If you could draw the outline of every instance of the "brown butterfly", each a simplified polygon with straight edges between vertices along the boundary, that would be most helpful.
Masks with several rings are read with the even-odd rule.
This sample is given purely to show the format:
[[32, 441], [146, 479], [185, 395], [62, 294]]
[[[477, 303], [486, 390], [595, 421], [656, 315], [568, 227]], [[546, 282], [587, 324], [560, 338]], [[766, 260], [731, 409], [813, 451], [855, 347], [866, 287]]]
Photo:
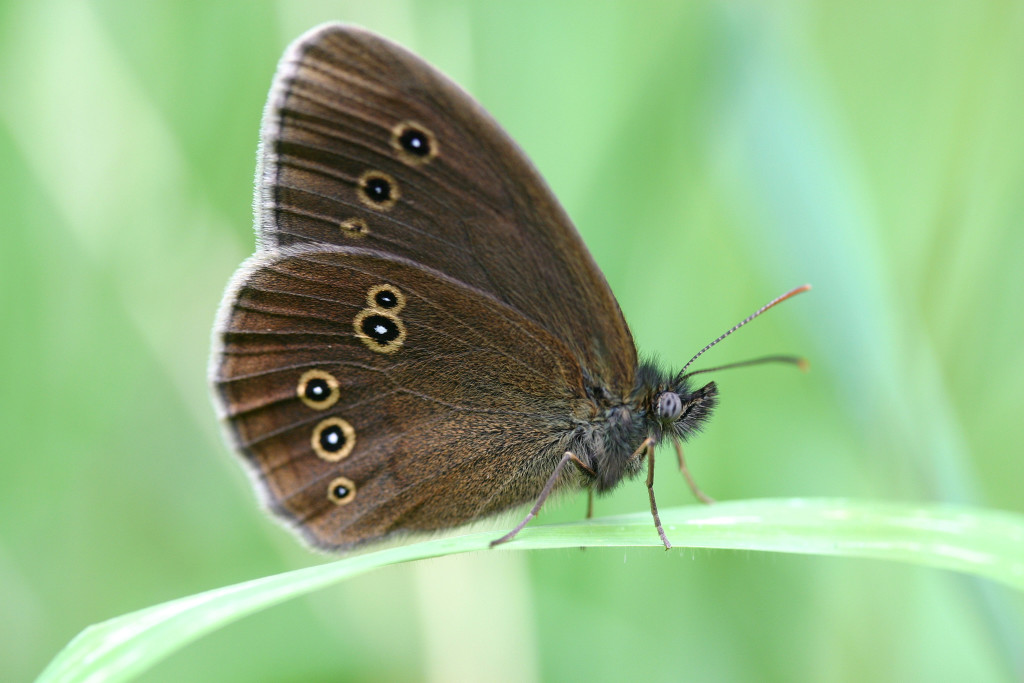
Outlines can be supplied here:
[[635, 344], [611, 290], [564, 211], [520, 149], [470, 96], [415, 55], [361, 28], [334, 24], [316, 27], [289, 47], [278, 68], [262, 123], [255, 204], [258, 250], [239, 270], [227, 290], [218, 318], [211, 374], [219, 407], [237, 451], [250, 466], [270, 508], [318, 548], [341, 550], [399, 534], [452, 528], [535, 501], [524, 522], [497, 542], [509, 539], [530, 520], [550, 491], [580, 489], [601, 493], [640, 473], [647, 459], [652, 513], [667, 548], [652, 492], [654, 447], [668, 438], [677, 445], [706, 421], [717, 401], [714, 382], [692, 389], [684, 370], [671, 375], [638, 360]]

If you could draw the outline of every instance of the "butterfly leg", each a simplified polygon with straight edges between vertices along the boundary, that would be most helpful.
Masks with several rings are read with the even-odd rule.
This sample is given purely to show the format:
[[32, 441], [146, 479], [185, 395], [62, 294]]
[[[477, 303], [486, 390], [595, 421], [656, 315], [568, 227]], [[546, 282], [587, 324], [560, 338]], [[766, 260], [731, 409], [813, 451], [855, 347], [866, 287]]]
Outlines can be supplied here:
[[706, 504], [713, 504], [715, 500], [703, 492], [697, 484], [686, 466], [681, 443], [677, 438], [673, 438], [673, 442], [677, 453], [679, 467], [691, 490], [696, 497], [702, 502]]
[[594, 496], [593, 489], [588, 489], [588, 499], [587, 506], [586, 519], [590, 519], [593, 518], [594, 505], [593, 504]]
[[647, 449], [648, 468], [647, 481], [651, 510], [657, 531], [664, 545], [666, 550], [669, 550], [672, 546], [665, 533], [661, 522], [656, 503], [653, 485], [654, 481], [654, 472], [655, 464], [654, 453], [655, 449], [652, 446]]
[[636, 457], [641, 456], [649, 449], [653, 447], [655, 443], [655, 439], [652, 437], [646, 437], [641, 443], [638, 447], [631, 455], [629, 461]]
[[534, 505], [524, 518], [515, 528], [500, 538], [490, 543], [491, 548], [511, 540], [537, 515], [543, 504], [552, 491], [557, 480], [565, 466], [571, 461], [587, 471], [594, 472], [591, 468], [584, 463], [574, 454], [567, 451], [563, 456], [547, 481]]

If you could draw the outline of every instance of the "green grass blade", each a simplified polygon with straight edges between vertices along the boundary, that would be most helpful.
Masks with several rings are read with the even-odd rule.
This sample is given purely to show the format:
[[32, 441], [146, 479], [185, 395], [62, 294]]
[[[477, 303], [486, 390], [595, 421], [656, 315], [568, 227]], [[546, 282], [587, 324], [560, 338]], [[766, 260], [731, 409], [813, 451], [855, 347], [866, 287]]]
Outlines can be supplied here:
[[[735, 549], [886, 559], [952, 570], [984, 577], [1024, 591], [1024, 515], [998, 511], [945, 506], [846, 500], [785, 499], [740, 501], [676, 508], [660, 512], [667, 534], [677, 547]], [[40, 682], [130, 679], [196, 638], [249, 614], [381, 566], [439, 556], [486, 549], [498, 533], [489, 531], [389, 548], [204, 592], [131, 613], [89, 627], [67, 645], [40, 676]], [[529, 527], [503, 549], [660, 546], [648, 512], [572, 523]]]

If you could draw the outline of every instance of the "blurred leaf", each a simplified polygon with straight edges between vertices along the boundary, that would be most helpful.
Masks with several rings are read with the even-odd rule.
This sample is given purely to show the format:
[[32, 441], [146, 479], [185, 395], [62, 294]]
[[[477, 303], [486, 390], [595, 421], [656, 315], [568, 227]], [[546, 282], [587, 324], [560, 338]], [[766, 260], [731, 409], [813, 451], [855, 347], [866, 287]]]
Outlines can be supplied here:
[[[668, 536], [683, 547], [735, 549], [873, 558], [900, 561], [976, 574], [1024, 591], [1024, 516], [989, 510], [862, 501], [793, 499], [728, 502], [708, 507], [692, 506], [661, 511]], [[482, 532], [386, 549], [197, 594], [118, 617], [86, 629], [57, 656], [39, 679], [40, 683], [52, 681], [124, 680], [144, 671], [164, 657], [206, 633], [262, 609], [378, 567], [449, 554], [486, 550], [497, 532]], [[586, 547], [660, 546], [648, 514], [639, 513], [574, 523], [528, 527], [506, 549], [538, 549]]]

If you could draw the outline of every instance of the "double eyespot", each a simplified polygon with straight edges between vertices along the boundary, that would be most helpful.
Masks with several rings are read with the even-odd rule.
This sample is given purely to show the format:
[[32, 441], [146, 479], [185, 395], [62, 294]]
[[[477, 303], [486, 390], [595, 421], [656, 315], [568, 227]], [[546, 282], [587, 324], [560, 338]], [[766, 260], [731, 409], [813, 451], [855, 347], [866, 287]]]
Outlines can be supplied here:
[[377, 353], [391, 354], [399, 350], [403, 344], [406, 337], [406, 328], [398, 314], [406, 305], [405, 295], [397, 288], [389, 284], [381, 284], [371, 288], [367, 295], [367, 307], [358, 312], [353, 320], [353, 324], [356, 335], [368, 348]]
[[[329, 462], [338, 462], [349, 456], [355, 447], [356, 433], [351, 423], [341, 417], [331, 416], [319, 421], [313, 429], [310, 439], [311, 448], [318, 457]], [[320, 369], [311, 369], [303, 373], [299, 379], [296, 390], [298, 398], [309, 408], [319, 411], [325, 410], [335, 405], [340, 398], [340, 385], [336, 377], [330, 373]], [[338, 477], [328, 485], [328, 499], [339, 505], [346, 504], [354, 499], [356, 491], [355, 483], [344, 477]]]

